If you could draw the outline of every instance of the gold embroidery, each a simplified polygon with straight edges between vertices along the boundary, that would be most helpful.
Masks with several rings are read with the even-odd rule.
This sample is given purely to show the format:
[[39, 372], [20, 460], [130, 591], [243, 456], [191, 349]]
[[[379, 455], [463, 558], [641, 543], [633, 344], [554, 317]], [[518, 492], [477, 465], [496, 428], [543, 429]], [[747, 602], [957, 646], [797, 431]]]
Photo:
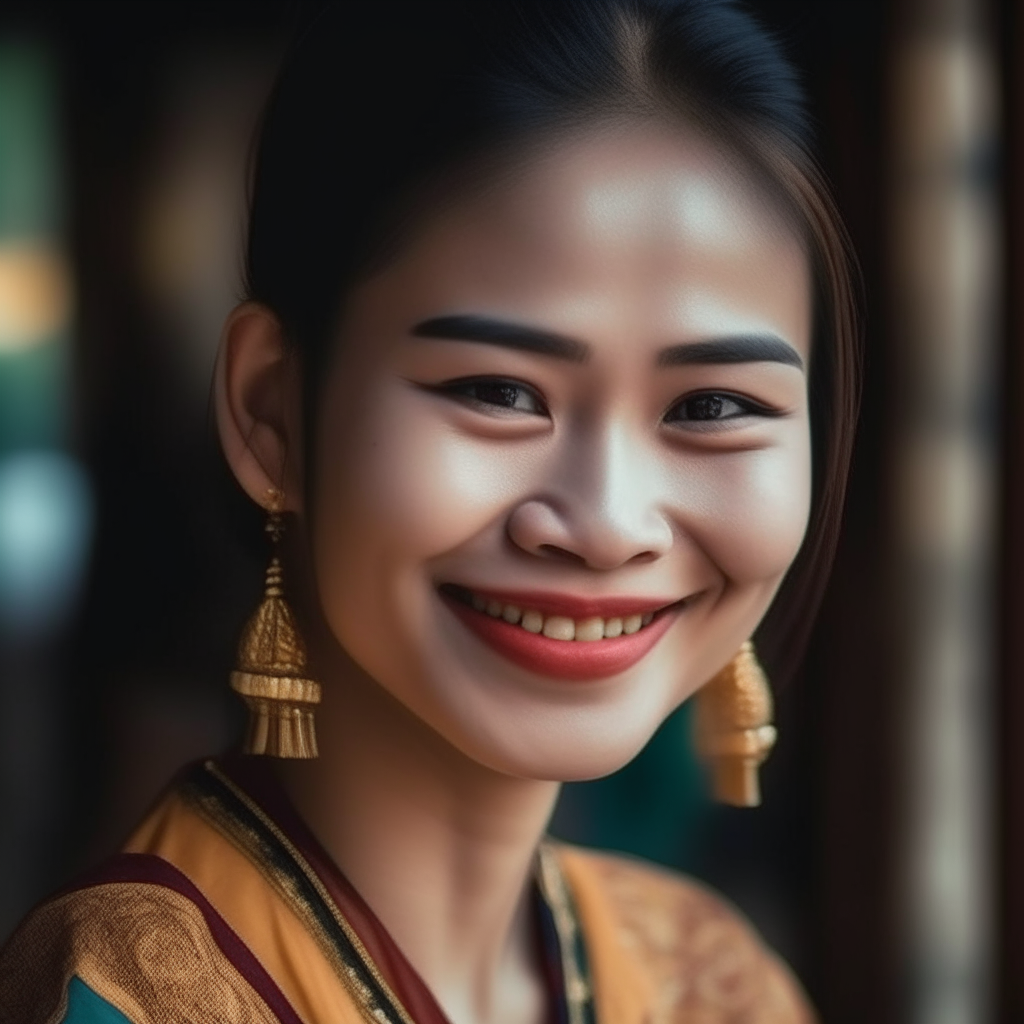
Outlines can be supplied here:
[[556, 855], [545, 843], [538, 849], [538, 881], [543, 895], [551, 911], [559, 943], [568, 1019], [568, 1024], [585, 1024], [587, 1018], [587, 1007], [591, 999], [590, 987], [581, 970], [574, 952], [575, 944], [579, 941], [578, 926], [569, 895]]
[[[350, 965], [346, 964], [323, 927], [302, 898], [296, 893], [294, 884], [287, 874], [271, 865], [260, 855], [258, 839], [249, 833], [244, 824], [220, 811], [215, 801], [193, 798], [192, 805], [197, 813], [252, 861], [271, 885], [285, 900], [315, 938], [322, 951], [348, 989], [364, 1018], [375, 1024], [396, 1024], [387, 1010], [381, 1007]], [[242, 802], [268, 832], [278, 841], [311, 884], [352, 946], [363, 965], [390, 1003], [401, 1024], [414, 1024], [401, 1002], [393, 992], [354, 930], [334, 902], [320, 878], [294, 845], [267, 814], [211, 760], [204, 764], [206, 770]]]
[[20, 1024], [54, 1024], [64, 1016], [67, 983], [74, 974], [136, 1024], [278, 1024], [274, 1014], [217, 947], [198, 908], [185, 897], [162, 886], [138, 883], [111, 883], [77, 891], [42, 906], [23, 924], [0, 960], [0, 990], [4, 997], [0, 1020]]
[[629, 950], [651, 981], [656, 1005], [652, 1009], [651, 1024], [810, 1024], [814, 1019], [788, 971], [761, 943], [747, 924], [721, 900], [697, 885], [664, 871], [616, 857], [574, 854], [574, 861], [594, 873], [615, 918], [620, 943]]

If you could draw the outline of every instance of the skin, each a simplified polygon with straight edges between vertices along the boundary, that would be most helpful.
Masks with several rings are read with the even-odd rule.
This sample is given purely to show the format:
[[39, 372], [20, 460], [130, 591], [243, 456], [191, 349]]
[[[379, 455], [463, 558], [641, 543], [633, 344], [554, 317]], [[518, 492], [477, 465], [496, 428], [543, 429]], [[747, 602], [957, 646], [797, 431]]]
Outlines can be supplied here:
[[[609, 774], [635, 755], [669, 713], [727, 662], [761, 619], [803, 539], [810, 503], [810, 439], [806, 376], [811, 334], [811, 279], [804, 246], [773, 205], [724, 152], [694, 134], [651, 127], [592, 133], [540, 148], [512, 172], [425, 218], [394, 260], [347, 296], [319, 422], [315, 509], [303, 507], [300, 374], [271, 311], [250, 303], [236, 309], [225, 328], [216, 386], [218, 421], [226, 455], [244, 489], [262, 505], [271, 486], [281, 487], [311, 556], [294, 570], [315, 666], [326, 692], [318, 717], [320, 760], [281, 765], [283, 781], [311, 828], [388, 928], [454, 1024], [542, 1021], [546, 1006], [526, 903], [533, 858], [562, 781]], [[664, 637], [636, 665], [610, 678], [584, 682], [550, 679], [512, 664], [466, 629], [437, 592], [441, 584], [605, 597], [649, 597], [656, 606], [683, 601]], [[416, 336], [417, 324], [454, 314], [499, 318], [573, 340], [575, 359], [471, 340]], [[738, 337], [772, 337], [793, 359], [664, 364], [663, 350]], [[693, 396], [712, 392], [725, 399], [719, 420], [694, 419]], [[512, 409], [493, 402], [496, 391], [456, 382], [483, 377], [512, 383]]]

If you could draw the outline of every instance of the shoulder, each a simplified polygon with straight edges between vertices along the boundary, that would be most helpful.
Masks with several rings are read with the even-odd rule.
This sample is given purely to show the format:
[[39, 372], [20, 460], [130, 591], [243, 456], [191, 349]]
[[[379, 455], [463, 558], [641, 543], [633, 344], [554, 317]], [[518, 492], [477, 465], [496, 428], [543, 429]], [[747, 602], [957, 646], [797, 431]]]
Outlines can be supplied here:
[[28, 916], [0, 952], [0, 1021], [22, 1024], [124, 1024], [140, 1024], [168, 1020], [190, 1022], [274, 1022], [278, 1020], [245, 977], [231, 953], [232, 936], [223, 932], [198, 893], [189, 891], [188, 882], [158, 858], [122, 854], [78, 884], [43, 903]]
[[[651, 992], [653, 1020], [667, 1022], [698, 1020], [712, 1024], [811, 1024], [816, 1019], [796, 980], [782, 961], [767, 948], [751, 926], [726, 900], [698, 882], [633, 858], [560, 846], [557, 852], [579, 908], [585, 932], [595, 930], [598, 943], [611, 944], [619, 955], [627, 953]], [[602, 957], [598, 954], [593, 968], [598, 975]]]

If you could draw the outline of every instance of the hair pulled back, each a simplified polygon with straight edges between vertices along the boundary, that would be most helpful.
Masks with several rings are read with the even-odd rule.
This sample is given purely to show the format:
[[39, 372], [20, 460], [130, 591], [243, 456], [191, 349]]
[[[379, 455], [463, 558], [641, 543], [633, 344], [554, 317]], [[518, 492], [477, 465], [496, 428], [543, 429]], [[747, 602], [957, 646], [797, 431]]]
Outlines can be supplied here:
[[303, 362], [308, 438], [313, 439], [318, 397], [346, 291], [401, 243], [401, 232], [440, 184], [490, 154], [512, 152], [518, 143], [598, 124], [652, 119], [695, 127], [737, 156], [772, 189], [803, 231], [817, 281], [810, 387], [813, 460], [812, 510], [807, 538], [762, 631], [770, 662], [794, 660], [805, 641], [836, 546], [855, 425], [858, 387], [858, 341], [851, 255], [842, 224], [815, 164], [805, 99], [793, 68], [772, 36], [730, 0], [375, 0], [325, 6], [300, 35], [287, 58], [265, 109], [252, 169], [246, 265], [246, 295], [271, 307]]

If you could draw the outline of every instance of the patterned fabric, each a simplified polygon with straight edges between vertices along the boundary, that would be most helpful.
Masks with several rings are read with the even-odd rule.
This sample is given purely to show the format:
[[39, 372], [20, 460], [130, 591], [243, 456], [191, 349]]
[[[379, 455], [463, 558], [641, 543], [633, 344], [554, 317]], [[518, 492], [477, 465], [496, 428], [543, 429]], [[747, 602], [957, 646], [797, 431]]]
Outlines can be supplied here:
[[[84, 1012], [78, 981], [134, 1024], [163, 1024], [164, 1020], [188, 1024], [300, 1024], [275, 985], [185, 877], [155, 857], [115, 857], [99, 874], [41, 906], [24, 922], [0, 956], [0, 1021], [22, 1024], [54, 1024]], [[98, 1003], [84, 1002], [95, 1017]], [[79, 996], [77, 1005], [70, 1002], [73, 992]]]
[[628, 1024], [802, 1024], [813, 1024], [815, 1018], [790, 971], [768, 951], [746, 922], [720, 898], [698, 884], [636, 860], [563, 848], [560, 860], [577, 899], [583, 928], [592, 958], [599, 1020]]
[[[34, 911], [0, 952], [0, 1024], [371, 1024], [446, 1024], [446, 1018], [429, 990], [372, 912], [312, 837], [266, 771], [253, 758], [198, 764], [181, 778], [127, 844], [126, 852]], [[637, 862], [545, 842], [539, 854], [537, 900], [539, 936], [557, 1024], [808, 1024], [813, 1018], [792, 978], [735, 913], [702, 887]]]

